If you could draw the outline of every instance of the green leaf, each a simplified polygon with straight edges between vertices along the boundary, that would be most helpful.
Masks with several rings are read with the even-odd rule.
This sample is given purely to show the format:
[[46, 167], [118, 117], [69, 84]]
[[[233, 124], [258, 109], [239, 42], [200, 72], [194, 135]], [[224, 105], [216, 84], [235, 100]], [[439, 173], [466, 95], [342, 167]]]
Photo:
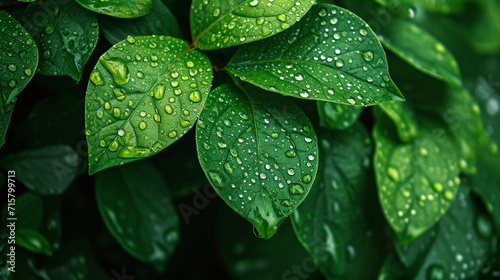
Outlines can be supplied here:
[[[26, 192], [21, 195], [16, 197], [15, 205], [15, 209], [14, 216], [17, 218], [16, 225], [17, 228], [25, 228], [34, 230], [38, 229], [42, 221], [44, 213], [43, 204], [42, 200], [39, 195], [31, 192]], [[3, 209], [2, 215], [2, 219], [6, 222], [8, 215], [8, 209], [6, 204]]]
[[418, 70], [431, 76], [457, 86], [461, 85], [460, 71], [457, 63], [454, 57], [450, 51], [434, 37], [426, 31], [410, 21], [402, 20], [393, 20], [387, 27], [383, 29], [379, 37], [384, 46]]
[[272, 36], [289, 28], [301, 19], [313, 5], [315, 1], [311, 0], [235, 0], [231, 1], [201, 0], [194, 0], [191, 5], [190, 20], [191, 31], [194, 45], [202, 50], [218, 49], [253, 42], [268, 37]]
[[469, 0], [415, 0], [420, 4], [426, 9], [433, 12], [444, 13], [442, 14], [458, 13], [463, 12], [464, 7], [464, 3], [468, 1]]
[[97, 271], [89, 272], [88, 265], [89, 261], [85, 254], [85, 247], [91, 247], [83, 240], [74, 239], [69, 243], [65, 243], [60, 249], [55, 251], [53, 256], [47, 260], [41, 272], [42, 274], [47, 275], [49, 280], [80, 280], [87, 279], [88, 274], [92, 275], [93, 280]]
[[[0, 112], [2, 115], [8, 112], [11, 112], [13, 108], [6, 106], [11, 104], [14, 99], [26, 86], [33, 76], [38, 64], [38, 53], [37, 46], [32, 38], [19, 22], [6, 12], [2, 10], [0, 13], [0, 41], [3, 42], [0, 46], [0, 56], [2, 59], [2, 63], [0, 67]], [[0, 147], [3, 143], [3, 137], [1, 140]]]
[[32, 229], [24, 228], [16, 228], [16, 244], [29, 250], [33, 252], [40, 253], [45, 253], [43, 254], [51, 255], [54, 250], [44, 236], [37, 231]]
[[404, 142], [407, 142], [412, 140], [417, 136], [418, 132], [418, 127], [416, 118], [415, 113], [412, 107], [406, 102], [387, 102], [379, 105], [379, 106], [389, 118], [393, 121], [398, 133], [399, 138]]
[[442, 217], [450, 206], [454, 198], [460, 181], [458, 177], [459, 173], [458, 159], [454, 143], [442, 127], [446, 127], [437, 119], [427, 119], [422, 117], [419, 121], [419, 133], [413, 141], [403, 144], [398, 138], [389, 119], [383, 115], [379, 114], [374, 131], [374, 136], [376, 143], [376, 150], [374, 162], [379, 198], [385, 217], [401, 242], [405, 243], [413, 241], [421, 235]]
[[120, 18], [134, 18], [143, 16], [153, 11], [153, 5], [152, 0], [109, 0], [105, 1], [83, 0], [76, 0], [80, 5], [91, 11], [98, 13]]
[[[32, 34], [39, 47], [40, 59], [37, 71], [39, 74], [56, 76], [67, 75], [78, 82], [81, 77], [83, 68], [94, 49], [96, 45], [98, 37], [98, 25], [97, 20], [94, 14], [84, 9], [74, 2], [70, 1], [63, 5], [50, 5], [43, 1], [29, 4], [22, 16], [22, 23], [31, 35]], [[44, 21], [34, 23], [29, 20], [36, 19], [41, 14], [48, 15]]]
[[27, 150], [7, 155], [0, 161], [0, 165], [8, 170], [15, 170], [17, 179], [27, 187], [35, 192], [46, 195], [55, 195], [63, 193], [75, 178], [77, 171], [77, 167], [81, 159], [78, 155], [70, 146], [64, 145], [47, 146], [42, 148]]
[[110, 43], [115, 44], [125, 39], [129, 36], [163, 35], [175, 37], [182, 37], [179, 25], [171, 12], [161, 0], [153, 0], [153, 10], [148, 15], [132, 19], [121, 19], [103, 16], [99, 20], [100, 28], [104, 36]]
[[[378, 272], [380, 262], [374, 260], [381, 260], [380, 253], [382, 242], [378, 242], [373, 234], [367, 235], [371, 230], [368, 223], [374, 216], [368, 204], [377, 205], [377, 201], [368, 180], [372, 175], [369, 164], [372, 151], [372, 145], [369, 135], [363, 125], [357, 123], [343, 132], [326, 130], [319, 134], [320, 144], [320, 166], [316, 180], [307, 198], [293, 213], [292, 220], [295, 231], [299, 240], [314, 259], [320, 270], [326, 277], [334, 279], [373, 279]], [[359, 263], [371, 264], [366, 266], [360, 271]], [[366, 214], [371, 213], [370, 219]]]
[[241, 79], [270, 91], [301, 98], [327, 101], [352, 105], [373, 105], [381, 102], [395, 100], [405, 100], [389, 76], [385, 53], [377, 37], [363, 20], [345, 9], [331, 5], [321, 4], [313, 7], [302, 20], [283, 33], [268, 39], [256, 43], [243, 46], [239, 49], [226, 67], [228, 71]]
[[210, 89], [212, 80], [212, 68], [208, 59], [203, 53], [189, 49], [186, 42], [176, 38], [161, 36], [146, 36], [142, 37], [130, 37], [114, 46], [101, 56], [90, 77], [86, 98], [86, 132], [89, 149], [89, 175], [106, 168], [134, 161], [157, 153], [183, 136], [192, 126], [201, 112]]
[[174, 250], [179, 238], [179, 224], [178, 217], [170, 199], [166, 184], [161, 175], [154, 166], [145, 161], [118, 167], [99, 173], [96, 177], [96, 194], [99, 210], [107, 227], [114, 237], [127, 252], [139, 260], [154, 264], [159, 270], [163, 269], [164, 265]]
[[10, 122], [14, 107], [14, 106], [13, 102], [11, 105], [4, 107], [5, 111], [1, 110], [0, 111], [0, 148], [2, 147], [5, 142], [5, 139]]
[[406, 259], [406, 279], [469, 279], [478, 273], [489, 258], [493, 247], [493, 230], [490, 220], [480, 209], [475, 200], [471, 197], [468, 183], [464, 181], [457, 194], [457, 198], [448, 212], [434, 228], [411, 244], [396, 246], [400, 258]]
[[210, 94], [205, 108], [199, 120], [196, 132], [198, 156], [202, 167], [207, 177], [218, 194], [230, 207], [254, 225], [260, 234], [267, 239], [273, 236], [279, 226], [305, 198], [315, 178], [318, 166], [317, 139], [309, 120], [299, 107], [286, 98], [271, 94], [250, 86], [241, 89], [233, 85], [226, 84], [217, 88]]
[[317, 101], [317, 108], [320, 121], [320, 126], [333, 129], [345, 129], [353, 125], [357, 121], [363, 110], [363, 107], [357, 106], [347, 106], [342, 104], [338, 104], [330, 102]]

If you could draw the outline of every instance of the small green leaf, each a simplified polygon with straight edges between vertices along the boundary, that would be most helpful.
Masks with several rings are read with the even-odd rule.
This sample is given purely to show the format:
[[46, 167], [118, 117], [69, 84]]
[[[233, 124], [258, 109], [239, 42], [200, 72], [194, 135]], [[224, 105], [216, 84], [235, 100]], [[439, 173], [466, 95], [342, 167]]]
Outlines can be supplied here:
[[[13, 111], [13, 107], [7, 107], [14, 99], [26, 86], [33, 76], [37, 67], [38, 61], [38, 51], [37, 46], [32, 38], [19, 22], [6, 12], [2, 10], [0, 13], [0, 41], [3, 42], [0, 46], [0, 55], [2, 62], [0, 69], [0, 112], [3, 118], [7, 118], [2, 115]], [[2, 130], [6, 130], [6, 126], [4, 127], [2, 121]], [[3, 136], [1, 139], [0, 147], [3, 143]], [[2, 136], [6, 132], [2, 132]], [[10, 115], [7, 117], [10, 119]]]
[[393, 121], [398, 133], [399, 137], [403, 142], [407, 142], [413, 140], [417, 136], [418, 132], [418, 127], [416, 117], [412, 107], [406, 102], [387, 102], [379, 105], [379, 106], [389, 118]]
[[33, 252], [39, 253], [43, 253], [49, 255], [51, 255], [54, 250], [44, 236], [37, 231], [32, 229], [24, 228], [16, 228], [16, 244], [29, 250]]
[[76, 152], [70, 146], [64, 145], [47, 146], [42, 148], [27, 150], [7, 155], [0, 161], [0, 165], [6, 169], [16, 171], [16, 178], [30, 189], [38, 193], [46, 195], [54, 195], [61, 194], [71, 183], [75, 179], [78, 165], [81, 160]]
[[[314, 184], [305, 201], [296, 209], [291, 217], [295, 231], [299, 240], [311, 255], [322, 273], [329, 278], [336, 279], [372, 279], [378, 273], [380, 262], [374, 261], [380, 256], [381, 242], [376, 242], [374, 234], [366, 235], [370, 230], [368, 222], [373, 216], [367, 217], [366, 214], [374, 211], [368, 211], [370, 198], [373, 206], [378, 204], [374, 192], [369, 191], [372, 187], [368, 180], [372, 175], [369, 164], [372, 151], [372, 145], [369, 135], [366, 130], [359, 122], [351, 127], [341, 132], [327, 130], [319, 134], [321, 155], [318, 174]], [[360, 271], [359, 263], [371, 264], [366, 266]]]
[[161, 36], [145, 36], [141, 37], [130, 37], [109, 49], [100, 59], [91, 74], [86, 97], [86, 132], [89, 149], [89, 175], [106, 168], [134, 161], [157, 153], [180, 138], [193, 126], [203, 107], [211, 86], [212, 78], [212, 68], [208, 59], [203, 53], [189, 49], [186, 42], [176, 38]]
[[183, 37], [179, 26], [174, 16], [167, 7], [161, 0], [153, 0], [153, 10], [148, 15], [132, 19], [120, 19], [112, 17], [108, 17], [104, 16], [99, 19], [100, 28], [104, 36], [111, 44], [115, 44], [125, 39], [129, 36], [163, 35], [175, 37]]
[[457, 63], [451, 52], [447, 50], [445, 46], [429, 33], [412, 22], [404, 20], [393, 20], [387, 27], [383, 29], [379, 37], [383, 45], [418, 70], [431, 76], [457, 86], [461, 85], [460, 71]]
[[374, 136], [376, 143], [376, 150], [374, 161], [379, 197], [384, 215], [401, 242], [405, 243], [413, 241], [421, 235], [440, 219], [450, 206], [454, 198], [460, 181], [458, 177], [459, 173], [458, 159], [455, 146], [448, 134], [442, 127], [446, 127], [437, 119], [427, 119], [423, 118], [419, 120], [419, 133], [413, 141], [406, 143], [402, 143], [397, 136], [389, 119], [383, 115], [379, 114], [374, 131]]
[[[77, 3], [70, 1], [63, 5], [49, 5], [42, 1], [30, 4], [23, 13], [22, 18], [23, 25], [34, 38], [39, 47], [40, 60], [38, 66], [37, 73], [45, 75], [51, 75], [55, 76], [68, 75], [76, 81], [80, 80], [84, 66], [94, 49], [96, 45], [98, 37], [98, 25], [97, 20], [94, 14], [81, 7]], [[39, 14], [44, 14], [49, 15], [46, 20], [39, 22], [42, 24], [33, 24], [29, 19], [36, 19]]]
[[316, 1], [312, 0], [237, 0], [230, 1], [204, 0], [194, 0], [191, 5], [190, 22], [192, 36], [196, 47], [205, 50], [218, 49], [248, 43], [272, 36], [289, 28], [301, 19]]
[[179, 224], [178, 217], [170, 199], [166, 184], [161, 175], [154, 166], [145, 161], [113, 168], [97, 174], [96, 179], [96, 193], [99, 210], [109, 231], [126, 251], [139, 260], [154, 264], [160, 271], [174, 250], [179, 238]]
[[317, 101], [317, 108], [320, 121], [320, 126], [333, 129], [345, 129], [351, 126], [357, 121], [363, 110], [363, 107], [357, 106], [347, 106], [343, 104], [338, 104], [330, 102]]
[[198, 156], [202, 167], [207, 177], [218, 194], [232, 209], [252, 223], [261, 235], [266, 239], [272, 237], [279, 226], [305, 198], [316, 177], [318, 161], [318, 149], [316, 136], [309, 120], [299, 107], [286, 98], [271, 94], [251, 86], [241, 89], [233, 85], [226, 84], [217, 88], [210, 94], [205, 108], [199, 120], [196, 132]]
[[383, 49], [377, 37], [364, 21], [349, 11], [333, 5], [321, 4], [313, 7], [302, 20], [286, 31], [270, 38], [256, 43], [243, 46], [239, 49], [226, 67], [228, 71], [241, 79], [270, 91], [301, 98], [327, 101], [351, 105], [373, 105], [381, 102], [396, 100], [400, 101], [404, 99], [400, 92], [389, 76], [386, 57]]
[[91, 11], [98, 13], [120, 18], [134, 18], [143, 16], [153, 11], [153, 5], [152, 0], [108, 0], [104, 1], [86, 0], [76, 0], [80, 5]]

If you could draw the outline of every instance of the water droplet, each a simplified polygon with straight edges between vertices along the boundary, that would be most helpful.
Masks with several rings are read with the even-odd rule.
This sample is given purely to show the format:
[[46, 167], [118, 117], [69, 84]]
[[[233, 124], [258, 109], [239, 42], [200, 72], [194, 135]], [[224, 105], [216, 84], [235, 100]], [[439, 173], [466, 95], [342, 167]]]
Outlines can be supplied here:
[[285, 152], [285, 155], [288, 157], [292, 158], [296, 156], [296, 155], [295, 151], [291, 150], [289, 150]]
[[45, 26], [44, 31], [47, 34], [52, 34], [54, 31], [54, 26], [51, 24], [49, 24]]
[[25, 75], [29, 77], [32, 75], [32, 69], [30, 68], [26, 68], [24, 71]]
[[146, 122], [140, 122], [139, 127], [141, 130], [144, 130], [147, 126]]
[[111, 142], [109, 146], [108, 147], [109, 151], [114, 152], [118, 150], [119, 144], [116, 140], [112, 142]]
[[477, 216], [475, 223], [475, 228], [479, 235], [487, 239], [490, 238], [493, 232], [492, 225], [488, 217], [481, 213]]
[[282, 202], [281, 200], [281, 205], [286, 207], [290, 207], [291, 205], [290, 201], [288, 200], [283, 200]]
[[204, 144], [203, 142], [203, 146], [205, 150], [209, 150], [210, 149], [210, 145], [209, 144], [205, 142]]
[[340, 59], [335, 62], [336, 67], [340, 67], [339, 68], [344, 66], [344, 63], [342, 59]]
[[448, 190], [444, 192], [444, 198], [449, 201], [453, 201], [454, 195], [452, 191]]
[[224, 178], [219, 172], [215, 171], [209, 171], [208, 174], [210, 179], [214, 186], [218, 188], [222, 188], [224, 184]]
[[154, 95], [155, 99], [160, 100], [164, 97], [164, 94], [166, 87], [165, 85], [161, 85], [161, 84], [157, 87], [156, 88], [154, 92]]
[[295, 75], [295, 79], [298, 81], [302, 81], [303, 79], [303, 75], [299, 73]]
[[349, 97], [347, 100], [348, 103], [352, 105], [355, 105], [356, 101], [355, 101], [354, 97]]
[[443, 266], [442, 266], [438, 264], [431, 264], [426, 270], [426, 279], [429, 280], [441, 280], [445, 279], [445, 272]]
[[223, 122], [225, 126], [226, 124], [227, 127], [231, 127], [232, 125], [232, 124], [231, 120], [227, 119], [226, 118]]
[[115, 82], [122, 85], [128, 83], [129, 79], [130, 79], [130, 75], [127, 64], [123, 61], [123, 59], [118, 57], [114, 57], [107, 60], [100, 58], [99, 60], [101, 63], [109, 72], [113, 77]]
[[266, 26], [265, 25], [262, 29], [262, 35], [266, 36], [270, 34], [271, 32], [271, 30]]
[[42, 58], [46, 59], [50, 59], [51, 55], [51, 54], [50, 50], [45, 50], [42, 55]]
[[362, 29], [359, 30], [359, 33], [364, 36], [368, 35], [367, 34], [367, 31], [366, 30], [362, 28]]
[[272, 133], [271, 136], [272, 138], [277, 139], [279, 136], [279, 134], [277, 133]]
[[10, 80], [8, 84], [10, 88], [14, 89], [17, 85], [17, 81], [15, 80]]
[[119, 88], [115, 88], [114, 90], [113, 88], [113, 93], [115, 96], [117, 100], [122, 101], [124, 98], [125, 100], [125, 91], [123, 89]]
[[278, 15], [277, 19], [282, 22], [285, 22], [286, 20], [286, 16], [283, 14], [279, 15]]
[[224, 169], [226, 172], [227, 173], [230, 175], [232, 175], [234, 173], [233, 168], [230, 162], [226, 162], [225, 164], [224, 162]]
[[158, 114], [154, 114], [154, 120], [159, 123], [161, 122], [161, 116]]
[[327, 14], [327, 13], [326, 9], [322, 8], [318, 13], [319, 16], [322, 17], [326, 16]]
[[310, 183], [312, 179], [312, 176], [308, 174], [307, 174], [302, 177], [302, 181], [307, 184], [308, 183]]
[[289, 174], [287, 175], [293, 176], [295, 174], [295, 170], [291, 168], [289, 169], [288, 169], [287, 173]]
[[91, 73], [90, 78], [91, 82], [97, 86], [103, 85], [104, 83], [103, 79], [102, 78], [101, 73], [97, 70], [95, 70]]
[[173, 112], [173, 107], [172, 109], [171, 105], [166, 105], [165, 108], [166, 113], [168, 114], [172, 114]]
[[170, 132], [169, 132], [168, 136], [171, 138], [175, 138], [177, 136], [177, 132], [174, 130]]
[[114, 108], [113, 110], [113, 114], [115, 118], [119, 118], [121, 115], [121, 110], [118, 108]]
[[374, 55], [372, 51], [365, 51], [367, 52], [362, 52], [363, 59], [366, 61], [371, 61], [373, 59]]
[[442, 192], [443, 190], [443, 185], [441, 183], [437, 182], [436, 182], [434, 183], [433, 184], [433, 189], [437, 192]]
[[389, 167], [387, 170], [387, 172], [390, 178], [396, 182], [399, 182], [400, 178], [399, 176], [399, 172], [397, 171], [398, 170], [392, 167]]
[[289, 190], [290, 194], [295, 195], [300, 195], [304, 193], [304, 191], [303, 187], [299, 184], [293, 183], [295, 184], [291, 184]]
[[180, 123], [182, 127], [188, 127], [190, 125], [190, 121], [186, 120], [182, 120], [181, 118]]
[[191, 101], [196, 103], [201, 101], [201, 95], [199, 91], [193, 91], [189, 96], [189, 98]]
[[255, 6], [260, 2], [257, 0], [255, 0], [251, 2], [250, 1], [249, 5], [254, 7]]
[[99, 145], [104, 148], [106, 145], [106, 141], [104, 140], [100, 140]]
[[213, 15], [215, 17], [219, 16], [220, 12], [220, 8], [219, 10], [218, 8], [214, 10]]
[[132, 44], [135, 43], [136, 39], [131, 36], [128, 36], [126, 39], [127, 42]]
[[102, 119], [103, 117], [104, 112], [99, 110], [99, 111], [96, 112], [96, 116], [98, 119]]
[[15, 72], [17, 70], [17, 66], [14, 64], [12, 63], [8, 65], [8, 69], [13, 72]]

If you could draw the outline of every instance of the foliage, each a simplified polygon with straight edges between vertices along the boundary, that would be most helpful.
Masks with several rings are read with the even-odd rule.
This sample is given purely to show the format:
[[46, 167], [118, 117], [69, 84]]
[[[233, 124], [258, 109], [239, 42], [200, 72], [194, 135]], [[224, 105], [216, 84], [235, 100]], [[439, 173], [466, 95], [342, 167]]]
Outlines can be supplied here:
[[[170, 0], [116, 0], [108, 1], [62, 0], [18, 1], [2, 0], [0, 15], [0, 168], [0, 190], [12, 192], [12, 177], [7, 185], [7, 171], [15, 171], [15, 211], [3, 206], [2, 222], [16, 216], [16, 272], [9, 272], [10, 262], [0, 262], [0, 279], [126, 279], [126, 275], [140, 279], [294, 279], [490, 279], [500, 276], [498, 239], [500, 235], [500, 89], [500, 6], [494, 0], [337, 0], [194, 0], [190, 3]], [[12, 249], [5, 245], [12, 230], [2, 226], [0, 252], [5, 255]], [[184, 270], [187, 264], [197, 269]]]

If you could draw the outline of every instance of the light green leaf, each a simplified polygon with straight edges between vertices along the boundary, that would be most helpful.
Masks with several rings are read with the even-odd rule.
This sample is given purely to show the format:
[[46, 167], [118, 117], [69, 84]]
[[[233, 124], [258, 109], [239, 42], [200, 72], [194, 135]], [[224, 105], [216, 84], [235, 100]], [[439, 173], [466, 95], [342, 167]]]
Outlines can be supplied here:
[[[26, 86], [33, 76], [37, 67], [38, 61], [38, 51], [37, 46], [32, 38], [19, 22], [6, 12], [2, 10], [0, 13], [0, 42], [4, 42], [0, 46], [0, 56], [2, 60], [0, 68], [0, 114], [5, 114], [12, 111], [14, 107], [7, 107], [14, 99]], [[3, 136], [1, 139], [0, 147], [3, 143]], [[2, 125], [3, 130], [8, 128]], [[6, 132], [2, 132], [2, 136]]]
[[112, 17], [108, 17], [104, 16], [99, 19], [100, 28], [104, 36], [111, 44], [115, 44], [125, 39], [129, 36], [163, 35], [182, 38], [182, 34], [179, 26], [175, 18], [165, 4], [160, 0], [153, 0], [153, 10], [148, 15], [132, 19], [120, 19]]
[[393, 20], [387, 27], [383, 29], [379, 37], [383, 45], [418, 70], [431, 76], [457, 86], [461, 85], [460, 71], [457, 63], [451, 52], [433, 36], [410, 21], [402, 20]]
[[241, 89], [233, 85], [226, 84], [217, 88], [210, 94], [205, 108], [198, 123], [196, 132], [198, 156], [202, 167], [212, 185], [221, 198], [235, 211], [253, 224], [260, 234], [267, 239], [273, 236], [279, 226], [305, 198], [316, 176], [318, 161], [318, 152], [317, 140], [310, 122], [300, 108], [286, 98], [271, 94], [251, 86]]
[[[73, 1], [70, 1], [63, 5], [49, 5], [44, 2], [38, 2], [30, 4], [23, 13], [22, 18], [22, 22], [30, 34], [32, 34], [39, 47], [40, 60], [38, 66], [37, 73], [45, 75], [51, 75], [55, 76], [68, 75], [76, 81], [80, 80], [84, 66], [94, 49], [96, 45], [98, 37], [98, 24], [95, 15], [83, 8]], [[33, 24], [29, 19], [35, 19], [41, 13], [51, 15], [39, 24]]]
[[[326, 277], [334, 279], [373, 279], [378, 272], [381, 259], [380, 254], [382, 242], [376, 239], [378, 233], [367, 235], [371, 230], [368, 222], [373, 219], [374, 207], [378, 203], [369, 180], [371, 176], [370, 158], [372, 153], [372, 145], [369, 135], [363, 125], [357, 123], [351, 127], [341, 132], [328, 130], [319, 133], [320, 151], [320, 159], [318, 175], [312, 188], [305, 201], [296, 209], [291, 217], [295, 231], [299, 240], [314, 259], [320, 270]], [[359, 263], [364, 263], [364, 269], [359, 269]], [[369, 212], [371, 216], [364, 216]]]
[[111, 16], [121, 18], [134, 18], [143, 16], [153, 11], [153, 7], [152, 0], [109, 0], [105, 1], [85, 0], [76, 0], [80, 5], [94, 12]]
[[161, 36], [145, 36], [141, 37], [130, 37], [112, 47], [102, 56], [91, 74], [86, 97], [86, 132], [89, 149], [89, 175], [106, 168], [137, 160], [157, 153], [177, 140], [191, 128], [202, 110], [211, 86], [212, 78], [212, 68], [208, 59], [203, 53], [189, 49], [186, 42], [176, 38]]
[[289, 28], [301, 19], [316, 1], [312, 0], [235, 0], [231, 1], [205, 0], [194, 0], [191, 5], [190, 22], [191, 30], [194, 46], [204, 50], [218, 49], [253, 42], [268, 37], [272, 36]]
[[99, 210], [107, 227], [114, 237], [127, 252], [136, 258], [154, 265], [161, 270], [174, 250], [179, 238], [179, 224], [178, 217], [170, 199], [166, 184], [161, 175], [154, 166], [145, 161], [135, 163], [113, 168], [97, 174], [96, 179], [96, 194]]
[[321, 4], [313, 7], [302, 20], [283, 33], [268, 39], [241, 47], [226, 67], [228, 71], [241, 79], [270, 91], [305, 99], [314, 99], [352, 105], [373, 105], [381, 102], [395, 100], [400, 101], [404, 99], [396, 86], [389, 77], [386, 56], [375, 34], [363, 20], [347, 10], [333, 5]]
[[442, 14], [458, 13], [463, 12], [464, 8], [464, 3], [468, 1], [469, 0], [415, 0], [420, 4], [426, 9], [433, 12], [444, 13]]
[[357, 121], [363, 110], [363, 107], [357, 106], [347, 106], [343, 104], [338, 104], [330, 102], [317, 101], [317, 108], [320, 121], [320, 126], [333, 129], [345, 129], [351, 126]]
[[414, 110], [407, 102], [387, 102], [379, 105], [384, 112], [393, 122], [397, 130], [399, 137], [403, 142], [407, 142], [413, 140], [417, 136], [418, 132], [418, 127]]
[[36, 230], [31, 229], [27, 228], [16, 228], [16, 244], [29, 250], [33, 252], [46, 254], [51, 255], [54, 250], [45, 237]]
[[76, 177], [77, 167], [81, 159], [78, 155], [70, 146], [64, 145], [54, 145], [41, 148], [26, 150], [5, 156], [0, 162], [1, 166], [8, 170], [16, 170], [16, 178], [30, 189], [38, 193], [46, 195], [57, 195], [63, 193], [66, 189]]
[[413, 241], [426, 231], [444, 215], [454, 198], [460, 181], [458, 177], [459, 173], [458, 159], [454, 143], [446, 131], [441, 127], [446, 127], [437, 119], [419, 119], [419, 133], [413, 141], [406, 143], [401, 142], [395, 132], [392, 124], [386, 116], [379, 114], [374, 131], [374, 136], [376, 143], [376, 150], [374, 161], [379, 198], [384, 215], [401, 242], [405, 243]]

